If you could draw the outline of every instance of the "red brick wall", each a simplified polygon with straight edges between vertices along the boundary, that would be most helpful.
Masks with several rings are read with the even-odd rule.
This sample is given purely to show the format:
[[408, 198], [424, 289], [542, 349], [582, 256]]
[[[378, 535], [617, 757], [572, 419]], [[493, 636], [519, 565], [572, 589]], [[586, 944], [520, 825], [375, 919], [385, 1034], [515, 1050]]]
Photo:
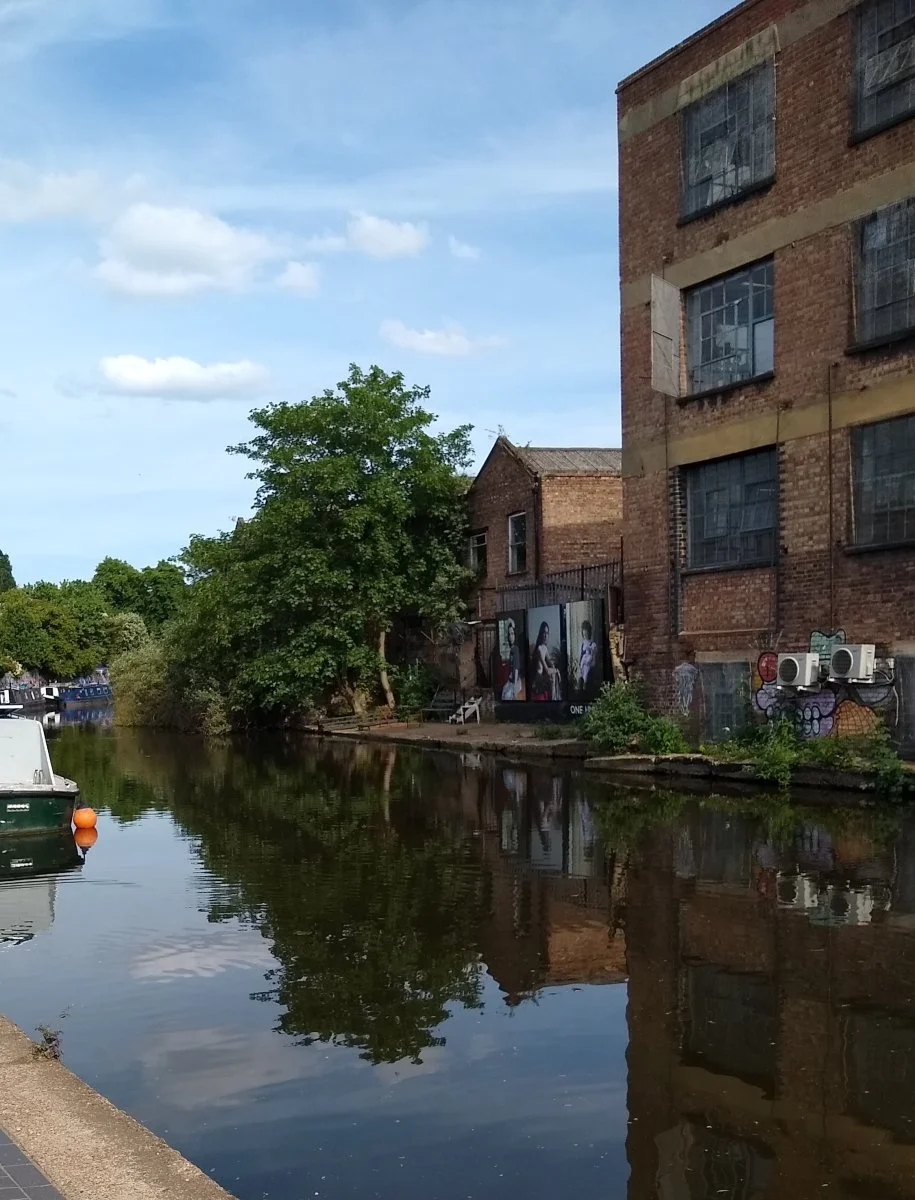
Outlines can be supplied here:
[[[648, 304], [625, 307], [622, 315], [625, 577], [628, 656], [658, 704], [670, 701], [669, 674], [690, 644], [698, 653], [731, 650], [750, 659], [764, 631], [781, 632], [781, 650], [805, 649], [812, 629], [845, 628], [850, 642], [874, 642], [890, 651], [895, 641], [915, 640], [915, 553], [902, 549], [850, 554], [850, 424], [885, 416], [881, 400], [892, 381], [910, 380], [915, 412], [915, 355], [910, 344], [849, 355], [854, 227], [850, 224], [797, 238], [775, 251], [775, 378], [704, 400], [668, 400], [651, 390], [651, 318]], [[915, 161], [915, 118], [856, 145], [849, 144], [854, 15], [848, 12], [781, 50], [776, 58], [777, 180], [768, 191], [680, 226], [680, 122], [677, 113], [620, 144], [621, 271], [623, 287], [675, 265], [831, 197], [849, 187]], [[768, 424], [765, 445], [780, 443], [779, 569], [712, 573], [684, 577], [678, 588], [673, 563], [683, 561], [676, 507], [672, 505], [664, 454], [705, 434], [703, 459], [750, 447], [736, 444], [751, 417]], [[758, 0], [619, 91], [620, 116], [662, 93], [786, 15], [808, 6], [803, 0]], [[783, 429], [807, 407], [826, 413], [844, 396], [847, 414], [830, 435], [824, 431], [784, 435]], [[860, 407], [848, 416], [849, 398], [860, 397]], [[734, 631], [688, 637], [693, 630]]]
[[[535, 578], [537, 497], [533, 478], [512, 453], [497, 444], [468, 493], [470, 524], [474, 532], [487, 532], [487, 572], [478, 589], [479, 615], [490, 618], [497, 610], [497, 589], [533, 582]], [[508, 576], [508, 516], [520, 512], [527, 512], [527, 571], [520, 575]]]
[[541, 568], [544, 573], [585, 564], [604, 563], [619, 556], [622, 528], [622, 483], [619, 477], [604, 476], [586, 477], [557, 476], [543, 479], [541, 487], [543, 531], [542, 535]]

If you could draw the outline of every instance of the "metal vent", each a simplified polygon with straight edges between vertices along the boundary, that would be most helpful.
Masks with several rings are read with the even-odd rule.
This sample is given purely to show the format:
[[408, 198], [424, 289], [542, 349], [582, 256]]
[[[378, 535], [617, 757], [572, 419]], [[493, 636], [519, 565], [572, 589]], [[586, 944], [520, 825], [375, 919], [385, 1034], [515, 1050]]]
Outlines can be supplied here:
[[843, 647], [834, 651], [832, 659], [832, 669], [835, 674], [840, 675], [849, 675], [852, 671], [854, 664], [854, 660], [850, 651], [847, 648]]
[[797, 681], [799, 674], [799, 666], [797, 660], [793, 658], [786, 658], [779, 664], [779, 677], [782, 682], [790, 685]]

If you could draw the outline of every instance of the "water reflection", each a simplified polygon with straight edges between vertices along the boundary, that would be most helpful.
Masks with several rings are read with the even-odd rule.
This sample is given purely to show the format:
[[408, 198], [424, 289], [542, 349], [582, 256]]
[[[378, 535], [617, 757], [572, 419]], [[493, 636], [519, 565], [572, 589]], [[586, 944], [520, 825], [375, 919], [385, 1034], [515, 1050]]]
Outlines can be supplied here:
[[51, 928], [54, 918], [59, 876], [81, 867], [84, 860], [71, 835], [57, 830], [49, 834], [25, 836], [7, 836], [0, 838], [0, 948], [23, 944]]
[[558, 1189], [631, 1200], [777, 1200], [810, 1196], [915, 1198], [915, 820], [908, 812], [811, 810], [764, 798], [754, 802], [657, 794], [648, 801], [582, 773], [536, 769], [473, 754], [463, 758], [365, 746], [288, 744], [208, 750], [187, 740], [64, 729], [52, 744], [58, 769], [80, 780], [87, 801], [107, 812], [108, 826], [51, 928], [4, 958], [4, 1007], [31, 1019], [37, 996], [82, 1001], [68, 1062], [171, 1140], [240, 1197], [391, 1195], [414, 1197], [552, 1197]]

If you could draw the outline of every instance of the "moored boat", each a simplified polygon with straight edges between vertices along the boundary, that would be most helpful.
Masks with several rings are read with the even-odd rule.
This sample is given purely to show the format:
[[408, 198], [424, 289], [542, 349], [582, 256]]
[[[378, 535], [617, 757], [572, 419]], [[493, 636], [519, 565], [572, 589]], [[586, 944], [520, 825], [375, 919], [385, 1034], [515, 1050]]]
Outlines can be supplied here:
[[79, 790], [75, 782], [54, 773], [42, 724], [38, 721], [18, 719], [19, 707], [0, 705], [0, 835], [45, 832], [70, 826]]

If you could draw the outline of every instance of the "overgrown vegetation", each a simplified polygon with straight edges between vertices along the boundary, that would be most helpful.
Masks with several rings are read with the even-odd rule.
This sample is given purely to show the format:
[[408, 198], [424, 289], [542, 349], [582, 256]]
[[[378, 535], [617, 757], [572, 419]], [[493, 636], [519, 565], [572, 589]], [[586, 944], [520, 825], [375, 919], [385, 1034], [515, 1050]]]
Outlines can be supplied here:
[[[159, 629], [155, 650], [141, 647], [116, 661], [114, 680], [117, 721], [211, 728], [283, 724], [311, 711], [357, 711], [376, 701], [412, 714], [427, 704], [435, 683], [424, 669], [393, 671], [386, 658], [387, 637], [397, 617], [411, 617], [436, 630], [460, 620], [469, 573], [462, 564], [464, 525], [460, 472], [470, 460], [469, 426], [442, 433], [429, 432], [435, 418], [424, 406], [430, 389], [406, 386], [402, 375], [351, 367], [347, 380], [307, 402], [275, 404], [253, 412], [254, 438], [229, 450], [250, 459], [258, 488], [252, 517], [218, 537], [194, 537], [181, 558], [191, 583], [179, 612]], [[105, 583], [112, 594], [121, 575]], [[169, 690], [153, 696], [153, 686]]]
[[774, 784], [783, 789], [789, 787], [795, 769], [810, 766], [833, 770], [866, 771], [875, 774], [878, 792], [896, 798], [908, 790], [908, 775], [884, 725], [877, 726], [869, 733], [852, 736], [805, 739], [800, 737], [793, 722], [784, 719], [749, 726], [727, 741], [703, 745], [702, 751], [717, 761], [745, 763], [748, 773], [756, 779]]
[[399, 666], [392, 666], [389, 671], [389, 681], [396, 698], [396, 709], [398, 716], [407, 719], [419, 717], [424, 709], [430, 704], [440, 683], [439, 675], [434, 669], [422, 662]]
[[63, 681], [86, 675], [125, 651], [137, 648], [148, 636], [148, 629], [158, 629], [177, 615], [187, 589], [184, 573], [176, 564], [164, 562], [141, 571], [124, 562], [109, 558], [99, 565], [92, 581], [76, 580], [56, 584], [45, 582], [16, 587], [5, 555], [0, 555], [0, 670], [18, 675], [31, 671], [46, 679]]
[[677, 723], [670, 718], [653, 716], [648, 710], [634, 685], [628, 682], [617, 682], [604, 686], [598, 698], [581, 722], [581, 733], [585, 739], [609, 754], [638, 753], [655, 755], [687, 753], [689, 748], [683, 733]]

